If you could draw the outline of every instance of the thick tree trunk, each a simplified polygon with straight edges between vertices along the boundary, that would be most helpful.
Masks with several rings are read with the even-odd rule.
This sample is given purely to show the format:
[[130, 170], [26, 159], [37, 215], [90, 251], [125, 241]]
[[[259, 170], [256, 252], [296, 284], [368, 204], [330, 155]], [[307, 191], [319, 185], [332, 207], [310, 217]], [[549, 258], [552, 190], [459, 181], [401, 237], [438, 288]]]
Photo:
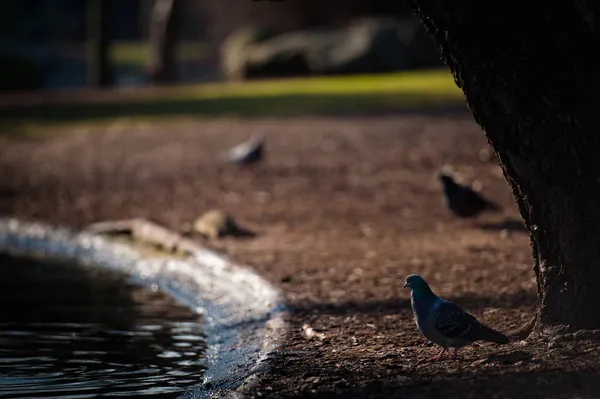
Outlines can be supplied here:
[[177, 74], [176, 46], [181, 26], [181, 6], [182, 0], [155, 0], [152, 10], [149, 28], [150, 57], [148, 70], [150, 79], [156, 82], [171, 82], [176, 80]]
[[114, 78], [110, 60], [110, 49], [111, 35], [110, 28], [111, 0], [88, 0], [87, 5], [88, 37], [87, 49], [88, 53], [88, 81], [90, 85], [97, 87], [105, 87], [113, 84]]
[[472, 1], [408, 0], [412, 7], [421, 18], [439, 47], [442, 57], [450, 68], [457, 84], [464, 92], [477, 123], [482, 126], [512, 188], [522, 215], [530, 232], [540, 304], [534, 331], [548, 334], [579, 330], [600, 328], [600, 242], [600, 70], [596, 52], [600, 47], [599, 26], [599, 6], [585, 0], [570, 1], [558, 0], [538, 7], [508, 0]]

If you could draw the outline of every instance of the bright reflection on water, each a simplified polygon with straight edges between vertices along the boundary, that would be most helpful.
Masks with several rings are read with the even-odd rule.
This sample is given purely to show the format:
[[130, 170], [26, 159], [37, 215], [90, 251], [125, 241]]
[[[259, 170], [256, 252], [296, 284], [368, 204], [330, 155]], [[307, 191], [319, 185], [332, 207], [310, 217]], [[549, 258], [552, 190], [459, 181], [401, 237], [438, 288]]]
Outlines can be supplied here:
[[62, 398], [121, 397], [172, 397], [201, 382], [206, 341], [198, 316], [165, 294], [130, 284], [122, 275], [102, 270], [93, 270], [55, 263], [38, 263], [0, 255], [0, 398], [58, 397]]

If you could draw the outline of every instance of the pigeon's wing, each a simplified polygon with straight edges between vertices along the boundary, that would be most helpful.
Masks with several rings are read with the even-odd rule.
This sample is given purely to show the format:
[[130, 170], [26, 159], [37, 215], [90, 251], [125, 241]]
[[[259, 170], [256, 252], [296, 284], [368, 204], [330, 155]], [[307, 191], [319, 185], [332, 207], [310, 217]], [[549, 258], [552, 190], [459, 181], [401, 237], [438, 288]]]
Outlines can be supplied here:
[[251, 159], [261, 156], [263, 144], [263, 139], [259, 137], [257, 138], [253, 138], [246, 142], [237, 145], [229, 150], [227, 155], [229, 160], [233, 162], [245, 162]]
[[248, 143], [242, 143], [232, 148], [228, 151], [228, 155], [231, 160], [236, 160], [245, 157], [253, 149], [251, 145]]
[[448, 301], [441, 299], [440, 300], [432, 313], [433, 317], [432, 319], [434, 328], [444, 336], [451, 339], [466, 338], [473, 327], [477, 326], [479, 323], [475, 317], [466, 312], [456, 305]]

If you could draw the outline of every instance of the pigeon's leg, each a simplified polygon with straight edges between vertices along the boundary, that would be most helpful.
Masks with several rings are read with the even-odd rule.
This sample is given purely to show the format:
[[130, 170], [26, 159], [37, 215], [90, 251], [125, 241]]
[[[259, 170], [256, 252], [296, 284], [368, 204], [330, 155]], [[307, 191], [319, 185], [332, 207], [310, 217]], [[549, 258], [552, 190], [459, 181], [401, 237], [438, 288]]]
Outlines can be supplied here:
[[454, 354], [453, 352], [452, 360], [456, 360], [457, 358], [458, 353], [459, 349], [460, 348], [454, 348]]
[[446, 348], [444, 347], [439, 354], [431, 359], [432, 360], [441, 360], [446, 351]]

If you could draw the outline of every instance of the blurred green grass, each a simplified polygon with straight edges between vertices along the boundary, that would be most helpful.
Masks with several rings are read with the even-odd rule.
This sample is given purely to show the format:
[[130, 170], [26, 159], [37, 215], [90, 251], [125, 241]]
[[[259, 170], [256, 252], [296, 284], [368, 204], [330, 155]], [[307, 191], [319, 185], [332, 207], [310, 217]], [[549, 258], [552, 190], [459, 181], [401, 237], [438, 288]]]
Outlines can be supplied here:
[[[120, 41], [113, 44], [110, 55], [113, 62], [118, 66], [126, 66], [139, 69], [143, 69], [147, 64], [150, 54], [150, 45], [146, 42], [135, 42]], [[206, 58], [206, 44], [199, 42], [183, 42], [178, 44], [176, 52], [177, 59], [181, 62]]]
[[464, 98], [461, 90], [457, 88], [449, 72], [445, 69], [387, 74], [280, 79], [229, 83], [217, 83], [181, 86], [144, 88], [138, 90], [85, 91], [54, 93], [44, 97], [44, 93], [35, 101], [20, 101], [12, 104], [4, 99], [0, 106], [0, 128], [6, 132], [30, 131], [44, 125], [53, 124], [98, 122], [124, 117], [141, 120], [171, 117], [201, 118], [224, 117], [278, 117], [308, 115], [347, 115], [380, 113], [465, 105]]

